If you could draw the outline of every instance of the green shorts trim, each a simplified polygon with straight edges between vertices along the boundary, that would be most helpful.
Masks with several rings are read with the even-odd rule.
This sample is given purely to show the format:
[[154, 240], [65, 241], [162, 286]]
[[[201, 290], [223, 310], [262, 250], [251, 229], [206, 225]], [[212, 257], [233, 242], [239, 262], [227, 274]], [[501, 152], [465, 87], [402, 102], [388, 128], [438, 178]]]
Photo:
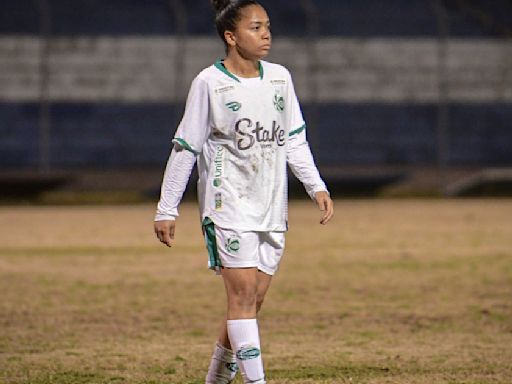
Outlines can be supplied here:
[[216, 238], [215, 229], [215, 225], [213, 221], [207, 216], [203, 221], [202, 226], [209, 258], [208, 262], [208, 266], [210, 269], [220, 271], [222, 264], [219, 256]]

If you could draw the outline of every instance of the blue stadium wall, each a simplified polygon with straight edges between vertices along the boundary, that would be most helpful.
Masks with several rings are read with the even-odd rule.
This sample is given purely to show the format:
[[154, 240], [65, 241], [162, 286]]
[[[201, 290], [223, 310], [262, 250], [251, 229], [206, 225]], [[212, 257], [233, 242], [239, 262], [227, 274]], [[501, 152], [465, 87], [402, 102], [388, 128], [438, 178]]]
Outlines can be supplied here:
[[[438, 104], [435, 98], [416, 99], [398, 98], [391, 101], [383, 98], [350, 99], [350, 95], [337, 100], [327, 99], [318, 104], [306, 96], [302, 103], [306, 119], [315, 122], [310, 137], [318, 163], [322, 165], [373, 165], [377, 164], [430, 165], [436, 162], [436, 135]], [[50, 143], [52, 167], [101, 167], [162, 166], [169, 153], [170, 139], [182, 113], [183, 101], [172, 99], [169, 103], [160, 99], [127, 102], [90, 97], [85, 100], [54, 99], [51, 104], [52, 127]], [[326, 39], [375, 39], [386, 42], [424, 40], [436, 41], [438, 24], [431, 2], [419, 0], [362, 0], [356, 2], [314, 1], [319, 10], [318, 35]], [[142, 0], [78, 1], [50, 0], [52, 15], [52, 34], [57, 38], [91, 37], [95, 38], [141, 36], [149, 38], [172, 37], [178, 33], [170, 1]], [[492, 165], [512, 165], [512, 103], [507, 96], [469, 100], [453, 98], [448, 102], [449, 130], [447, 141], [449, 148], [449, 164], [459, 166]], [[0, 88], [0, 166], [4, 168], [37, 167], [39, 156], [39, 105], [37, 100], [3, 97]], [[512, 3], [504, 0], [490, 2], [446, 1], [450, 23], [450, 36], [460, 41], [499, 41], [509, 47], [512, 24]], [[14, 39], [39, 35], [39, 13], [32, 0], [11, 0], [0, 3], [0, 37]], [[261, 1], [271, 16], [274, 35], [298, 40], [307, 37], [308, 18], [298, 6], [290, 7], [290, 0]], [[211, 8], [207, 0], [185, 2], [187, 17], [186, 33], [192, 37], [215, 36]], [[492, 24], [483, 23], [474, 9], [491, 18]], [[460, 3], [468, 3], [470, 8], [460, 8]], [[512, 83], [503, 86], [512, 89]]]

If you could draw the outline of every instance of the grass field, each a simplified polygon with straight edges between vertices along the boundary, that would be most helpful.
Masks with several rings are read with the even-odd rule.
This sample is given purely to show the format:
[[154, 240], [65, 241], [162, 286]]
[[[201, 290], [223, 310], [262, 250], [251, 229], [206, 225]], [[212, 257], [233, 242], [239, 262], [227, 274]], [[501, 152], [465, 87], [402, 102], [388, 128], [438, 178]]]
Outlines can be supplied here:
[[[319, 213], [311, 202], [292, 202], [290, 208], [290, 226], [285, 257], [267, 297], [260, 318], [263, 354], [269, 383], [512, 383], [512, 200], [361, 200], [336, 202], [336, 217], [326, 228], [318, 225]], [[176, 247], [168, 250], [157, 241], [151, 229], [154, 206], [0, 207], [0, 383], [202, 383], [225, 305], [222, 280], [207, 270], [196, 205], [184, 204], [178, 224]]]

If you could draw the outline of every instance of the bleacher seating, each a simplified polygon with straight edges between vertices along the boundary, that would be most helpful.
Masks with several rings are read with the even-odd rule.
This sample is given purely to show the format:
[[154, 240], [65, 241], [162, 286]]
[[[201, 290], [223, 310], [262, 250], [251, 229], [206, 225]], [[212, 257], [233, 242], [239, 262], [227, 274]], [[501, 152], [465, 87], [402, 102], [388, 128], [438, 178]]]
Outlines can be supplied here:
[[[437, 127], [437, 102], [413, 97], [408, 101], [399, 95], [398, 100], [365, 102], [343, 98], [334, 103], [332, 96], [337, 86], [324, 79], [320, 94], [327, 94], [327, 100], [315, 106], [308, 97], [301, 98], [309, 129], [308, 133], [318, 162], [323, 165], [346, 164], [350, 165], [383, 164], [431, 165], [436, 163]], [[160, 166], [168, 155], [171, 137], [182, 113], [182, 102], [157, 94], [143, 102], [137, 97], [122, 102], [91, 98], [77, 101], [60, 98], [52, 103], [51, 158], [52, 165], [66, 167], [118, 167], [147, 165]], [[362, 0], [355, 2], [314, 0], [319, 12], [318, 31], [321, 37], [376, 39], [396, 41], [396, 37], [434, 41], [437, 35], [437, 21], [430, 2], [419, 0]], [[170, 0], [75, 1], [51, 0], [52, 32], [56, 37], [116, 37], [139, 36], [150, 37], [173, 36], [178, 32]], [[512, 161], [512, 102], [467, 102], [462, 98], [449, 104], [449, 163], [453, 165], [510, 165]], [[0, 167], [35, 167], [39, 158], [39, 109], [36, 96], [28, 101], [11, 100], [0, 98]], [[469, 42], [474, 38], [501, 38], [512, 23], [512, 4], [508, 1], [479, 2], [446, 0], [450, 18], [450, 35]], [[37, 36], [39, 32], [39, 13], [33, 0], [10, 0], [0, 2], [0, 37]], [[298, 1], [274, 0], [261, 2], [268, 8], [276, 37], [305, 37], [308, 33], [308, 20]], [[193, 37], [215, 34], [209, 0], [183, 1], [187, 16], [187, 32]], [[35, 42], [30, 40], [22, 57], [29, 57], [23, 66], [0, 56], [0, 87], [18, 76], [25, 87], [18, 87], [21, 93], [27, 90], [30, 77], [21, 73], [38, 67]], [[148, 69], [152, 77], [165, 78], [165, 84], [174, 85], [174, 78], [166, 77], [167, 61], [172, 67], [172, 45], [160, 41], [158, 61], [146, 56], [129, 67], [125, 75], [131, 82], [141, 66]], [[117, 70], [114, 51], [104, 57], [91, 47], [93, 65], [79, 69], [86, 78], [92, 78], [103, 86], [111, 71]], [[361, 77], [370, 91], [380, 84], [374, 75], [371, 52], [356, 49], [349, 52], [359, 57], [362, 70], [353, 72], [355, 78], [339, 86], [346, 93]], [[504, 95], [511, 90], [500, 82], [500, 78], [511, 80], [498, 66], [481, 66], [477, 63], [470, 73], [474, 85], [479, 80], [494, 84]], [[321, 68], [336, 73], [346, 51], [341, 51]], [[479, 22], [477, 10], [497, 21], [494, 27]], [[299, 90], [307, 81], [306, 62], [296, 79]], [[52, 92], [65, 91], [66, 71], [74, 68], [64, 65], [59, 68], [63, 87]], [[80, 65], [85, 52], [74, 50], [72, 59]], [[478, 7], [470, 12], [459, 7], [462, 2]], [[418, 55], [397, 60], [413, 65]], [[461, 73], [454, 82], [460, 86], [468, 73]], [[473, 75], [488, 69], [484, 78], [478, 79]], [[190, 59], [186, 68], [195, 68], [199, 65]], [[13, 55], [14, 49], [1, 51], [0, 55]], [[286, 51], [285, 55], [294, 55], [292, 43]], [[457, 60], [473, 54], [467, 49]], [[194, 58], [194, 47], [190, 47], [188, 59]], [[386, 69], [394, 73], [400, 70], [399, 66]], [[66, 47], [62, 46], [59, 55], [66, 56]], [[135, 52], [144, 42], [139, 42], [132, 47]], [[198, 43], [195, 50], [205, 51], [204, 46]], [[94, 95], [108, 93], [96, 88]], [[423, 83], [433, 81], [426, 74]], [[384, 92], [378, 97], [385, 98], [391, 93]], [[355, 70], [346, 59], [348, 70]], [[402, 94], [412, 87], [401, 87]], [[431, 52], [424, 49], [422, 59]], [[147, 63], [159, 61], [153, 68]], [[116, 91], [117, 83], [108, 88]]]

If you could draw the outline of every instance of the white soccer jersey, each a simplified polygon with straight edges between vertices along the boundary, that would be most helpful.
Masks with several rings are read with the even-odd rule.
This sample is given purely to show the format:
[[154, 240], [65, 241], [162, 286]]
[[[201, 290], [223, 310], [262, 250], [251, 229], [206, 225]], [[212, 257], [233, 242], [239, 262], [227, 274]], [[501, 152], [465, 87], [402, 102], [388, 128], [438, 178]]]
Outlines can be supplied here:
[[[281, 65], [260, 61], [260, 77], [255, 79], [239, 79], [225, 68], [223, 62], [219, 61], [201, 72], [192, 83], [183, 118], [175, 134], [174, 143], [198, 156], [198, 196], [202, 220], [208, 216], [219, 227], [251, 231], [285, 231], [287, 227], [287, 177], [286, 168], [287, 160], [294, 172], [305, 185], [309, 195], [326, 188], [317, 171], [306, 141], [304, 121], [289, 72]], [[164, 198], [166, 178], [173, 176], [165, 175], [156, 221], [165, 218], [166, 213], [173, 215], [173, 199]]]

